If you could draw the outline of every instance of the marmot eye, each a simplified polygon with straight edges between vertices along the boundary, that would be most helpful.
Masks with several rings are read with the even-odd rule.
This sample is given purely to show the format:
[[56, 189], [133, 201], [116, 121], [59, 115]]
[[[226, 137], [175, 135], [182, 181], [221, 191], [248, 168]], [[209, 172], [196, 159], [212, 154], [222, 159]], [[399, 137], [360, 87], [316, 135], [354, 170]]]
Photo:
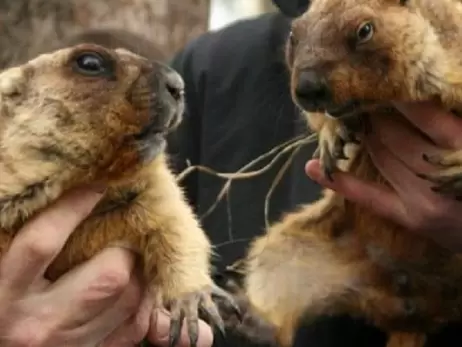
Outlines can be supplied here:
[[372, 37], [374, 33], [374, 27], [372, 23], [370, 22], [365, 22], [360, 25], [356, 31], [356, 35], [357, 43], [364, 43], [370, 40]]
[[86, 52], [78, 55], [75, 59], [75, 63], [77, 68], [79, 72], [86, 75], [95, 76], [101, 75], [107, 73], [107, 69], [108, 65], [104, 58], [100, 55], [96, 53], [92, 52]]

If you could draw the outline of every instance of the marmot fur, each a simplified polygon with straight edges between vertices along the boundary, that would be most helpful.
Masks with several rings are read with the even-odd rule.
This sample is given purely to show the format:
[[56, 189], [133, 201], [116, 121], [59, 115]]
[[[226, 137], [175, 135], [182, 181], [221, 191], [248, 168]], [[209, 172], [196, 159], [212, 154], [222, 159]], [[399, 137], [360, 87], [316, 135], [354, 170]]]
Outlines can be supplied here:
[[[150, 61], [124, 49], [113, 50], [94, 44], [83, 44], [41, 55], [24, 64], [0, 72], [0, 254], [6, 251], [17, 230], [29, 219], [72, 187], [87, 184], [101, 184], [108, 187], [102, 201], [72, 235], [62, 251], [48, 269], [47, 277], [53, 281], [66, 271], [88, 259], [109, 245], [125, 245], [139, 254], [144, 277], [156, 305], [168, 307], [172, 313], [171, 343], [175, 346], [184, 316], [187, 322], [192, 346], [197, 342], [198, 309], [202, 310], [214, 324], [221, 326], [221, 320], [211, 295], [227, 300], [229, 296], [213, 284], [210, 274], [211, 246], [169, 168], [165, 152], [165, 136], [179, 124], [184, 109], [183, 80], [175, 71], [160, 63]], [[38, 241], [34, 248], [38, 254], [47, 248]]]
[[[301, 320], [327, 314], [347, 314], [364, 318], [390, 334], [387, 347], [423, 347], [426, 335], [448, 323], [462, 321], [462, 257], [390, 221], [386, 220], [330, 191], [326, 191], [322, 199], [287, 215], [251, 244], [244, 266], [244, 292], [252, 310], [274, 327], [278, 343], [289, 347]], [[353, 140], [358, 121], [373, 117], [403, 117], [390, 105], [392, 101], [413, 101], [437, 99], [449, 109], [461, 110], [462, 94], [462, 5], [456, 0], [312, 0], [309, 10], [293, 22], [292, 32], [287, 47], [287, 59], [291, 74], [291, 88], [293, 99], [305, 113], [312, 128], [320, 137], [320, 156], [326, 172], [331, 173], [340, 158], [339, 166], [363, 179], [385, 183], [362, 145], [343, 146]], [[457, 198], [462, 197], [462, 151], [453, 151], [427, 158], [442, 170], [428, 178], [438, 185], [436, 190]]]

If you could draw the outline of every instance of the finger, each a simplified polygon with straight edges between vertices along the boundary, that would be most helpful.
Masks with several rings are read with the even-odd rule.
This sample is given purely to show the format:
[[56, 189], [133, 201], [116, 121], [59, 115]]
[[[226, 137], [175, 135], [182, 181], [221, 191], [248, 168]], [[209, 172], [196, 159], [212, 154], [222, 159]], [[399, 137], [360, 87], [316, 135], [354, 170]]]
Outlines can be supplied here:
[[76, 326], [100, 314], [117, 301], [120, 295], [126, 291], [128, 285], [133, 281], [132, 274], [132, 270], [135, 262], [135, 258], [133, 254], [125, 249], [113, 247], [106, 249], [85, 263], [64, 275], [57, 281], [50, 286], [47, 295], [47, 299], [62, 315], [56, 319], [66, 324]]
[[0, 271], [2, 275], [2, 282], [5, 289], [13, 291], [15, 294], [19, 294], [25, 290], [35, 281], [42, 278], [47, 268], [61, 250], [70, 235], [82, 220], [87, 217], [101, 197], [102, 193], [87, 189], [81, 189], [73, 191], [61, 198], [53, 205], [28, 222], [16, 235], [9, 249], [3, 256], [0, 265]]
[[120, 295], [114, 304], [109, 305], [97, 315], [92, 317], [88, 317], [86, 321], [73, 331], [74, 336], [80, 336], [86, 340], [81, 342], [96, 341], [100, 343], [106, 339], [118, 329], [123, 327], [130, 318], [136, 315], [137, 310], [141, 303], [142, 293], [140, 283], [136, 277], [134, 274], [127, 285], [124, 292]]
[[151, 315], [153, 314], [153, 302], [150, 296], [145, 294], [141, 304], [136, 315], [130, 319], [122, 326], [118, 328], [106, 338], [100, 347], [131, 347], [141, 342], [146, 337], [149, 327]]
[[[169, 339], [170, 317], [168, 313], [164, 311], [158, 310], [151, 316], [151, 324], [148, 333], [148, 338], [151, 343], [158, 347], [169, 347]], [[213, 333], [211, 327], [201, 320], [199, 322], [199, 335], [197, 347], [211, 347], [213, 343]], [[180, 338], [178, 342], [178, 347], [189, 347], [190, 345], [189, 337], [187, 329], [187, 324], [183, 324], [183, 326]]]
[[305, 167], [306, 172], [309, 177], [326, 188], [334, 190], [348, 200], [356, 203], [366, 208], [384, 218], [390, 219], [402, 224], [407, 221], [406, 212], [404, 207], [398, 195], [385, 187], [374, 182], [367, 182], [363, 181], [351, 174], [346, 172], [335, 172], [333, 175], [333, 182], [324, 176], [319, 160], [310, 160]]
[[[415, 197], [422, 198], [422, 196], [431, 192], [430, 186], [431, 186], [430, 182], [419, 177], [408, 167], [408, 163], [401, 160], [385, 147], [379, 139], [378, 137], [370, 136], [364, 142], [367, 150], [375, 166], [388, 183], [389, 183], [395, 192], [402, 198], [407, 198], [408, 201]], [[424, 163], [421, 164], [414, 160], [414, 165], [421, 169], [424, 167]], [[406, 150], [402, 150], [404, 153]]]
[[462, 131], [462, 120], [454, 115], [446, 111], [435, 103], [431, 102], [413, 103], [396, 103], [395, 105], [397, 108], [407, 119], [428, 136], [439, 146], [451, 149], [461, 147], [462, 141], [460, 134]]
[[[431, 190], [432, 183], [418, 177], [391, 154], [387, 150], [377, 139], [369, 138], [365, 143], [371, 156], [372, 160], [382, 175], [398, 194], [403, 205], [406, 206], [407, 214], [406, 223], [404, 221], [397, 221], [410, 230], [427, 233], [432, 230], [445, 230], [449, 231], [455, 225], [460, 225], [459, 217], [460, 203], [449, 198], [449, 199]], [[450, 232], [445, 232], [446, 235], [439, 233], [437, 242], [442, 243], [447, 243], [446, 239]], [[434, 234], [430, 237], [436, 239]]]
[[[376, 150], [380, 150], [380, 153], [371, 152], [377, 156], [381, 155], [386, 158], [392, 154], [402, 162], [401, 166], [406, 166], [416, 173], [428, 173], [434, 171], [435, 168], [422, 158], [424, 154], [431, 155], [438, 152], [437, 148], [411, 125], [403, 120], [398, 118], [386, 117], [376, 117], [370, 119], [370, 123], [371, 131], [365, 137], [366, 143], [371, 142], [380, 142], [382, 145]], [[382, 146], [387, 151], [381, 150]]]

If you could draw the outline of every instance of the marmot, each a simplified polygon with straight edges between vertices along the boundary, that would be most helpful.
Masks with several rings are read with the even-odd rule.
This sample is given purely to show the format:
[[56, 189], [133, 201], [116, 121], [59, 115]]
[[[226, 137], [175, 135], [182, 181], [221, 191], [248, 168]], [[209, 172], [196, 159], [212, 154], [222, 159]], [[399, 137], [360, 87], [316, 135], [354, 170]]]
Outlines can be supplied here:
[[[447, 323], [462, 320], [462, 256], [451, 252], [432, 241], [378, 216], [326, 189], [322, 199], [287, 215], [251, 244], [244, 266], [244, 292], [252, 310], [274, 327], [279, 345], [290, 346], [296, 329], [302, 320], [326, 314], [346, 314], [362, 317], [389, 333], [388, 347], [423, 347], [427, 334]], [[330, 174], [338, 159], [345, 159], [338, 166], [364, 179], [385, 183], [367, 153], [357, 143], [346, 147], [347, 153], [343, 152], [344, 142], [355, 141], [354, 128], [361, 119], [367, 121], [367, 117], [403, 117], [391, 106], [391, 101], [412, 101], [437, 99], [449, 109], [461, 110], [462, 54], [462, 5], [456, 0], [313, 0], [306, 13], [294, 20], [286, 51], [291, 78], [292, 99], [306, 114], [309, 124], [320, 136], [320, 156], [326, 171]], [[432, 163], [441, 165], [441, 171], [427, 178], [438, 184], [436, 190], [460, 199], [462, 192], [462, 152], [456, 151], [428, 158]]]
[[0, 72], [0, 254], [7, 249], [16, 232], [28, 219], [55, 200], [64, 192], [75, 186], [85, 184], [102, 184], [108, 187], [102, 201], [72, 235], [65, 247], [48, 269], [47, 275], [52, 281], [69, 269], [88, 259], [108, 245], [124, 245], [139, 254], [145, 280], [157, 306], [166, 306], [172, 312], [171, 345], [176, 345], [183, 318], [187, 321], [192, 346], [196, 345], [199, 308], [211, 322], [219, 327], [223, 324], [211, 296], [227, 301], [232, 299], [212, 282], [210, 270], [211, 245], [187, 202], [171, 171], [164, 151], [166, 134], [173, 130], [181, 120], [184, 104], [183, 80], [175, 71], [160, 63], [150, 61], [124, 49], [113, 50], [94, 44], [82, 44], [41, 55], [22, 65]]

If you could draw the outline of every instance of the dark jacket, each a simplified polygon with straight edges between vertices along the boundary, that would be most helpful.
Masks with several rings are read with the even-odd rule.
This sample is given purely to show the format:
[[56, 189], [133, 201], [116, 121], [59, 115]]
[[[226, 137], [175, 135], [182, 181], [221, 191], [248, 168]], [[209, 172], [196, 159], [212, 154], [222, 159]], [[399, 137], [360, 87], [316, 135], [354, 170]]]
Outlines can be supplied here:
[[[288, 88], [289, 82], [283, 55], [283, 46], [289, 30], [290, 19], [279, 13], [263, 15], [254, 19], [240, 21], [219, 31], [207, 33], [191, 43], [173, 59], [172, 65], [184, 77], [186, 84], [187, 111], [181, 127], [170, 140], [169, 147], [177, 171], [184, 170], [187, 162], [204, 165], [222, 172], [234, 172], [255, 158], [306, 130], [304, 122], [291, 101]], [[287, 157], [263, 176], [234, 182], [228, 200], [224, 199], [208, 217], [202, 220], [203, 225], [216, 248], [219, 257], [214, 264], [221, 269], [243, 255], [250, 239], [264, 231], [264, 203], [265, 197], [277, 172]], [[297, 337], [296, 346], [319, 347], [335, 346], [376, 347], [385, 346], [385, 338], [383, 333], [360, 322], [343, 317], [323, 318], [313, 324], [302, 328]], [[304, 175], [304, 165], [314, 149], [313, 144], [300, 152], [274, 193], [270, 205], [270, 220], [274, 221], [283, 213], [319, 197], [320, 188]], [[184, 182], [187, 196], [200, 216], [212, 205], [225, 181], [203, 173], [190, 175]], [[225, 345], [219, 338], [214, 346], [254, 346], [231, 336]], [[449, 346], [447, 340], [441, 339], [432, 346]], [[460, 338], [455, 346], [462, 343]]]

